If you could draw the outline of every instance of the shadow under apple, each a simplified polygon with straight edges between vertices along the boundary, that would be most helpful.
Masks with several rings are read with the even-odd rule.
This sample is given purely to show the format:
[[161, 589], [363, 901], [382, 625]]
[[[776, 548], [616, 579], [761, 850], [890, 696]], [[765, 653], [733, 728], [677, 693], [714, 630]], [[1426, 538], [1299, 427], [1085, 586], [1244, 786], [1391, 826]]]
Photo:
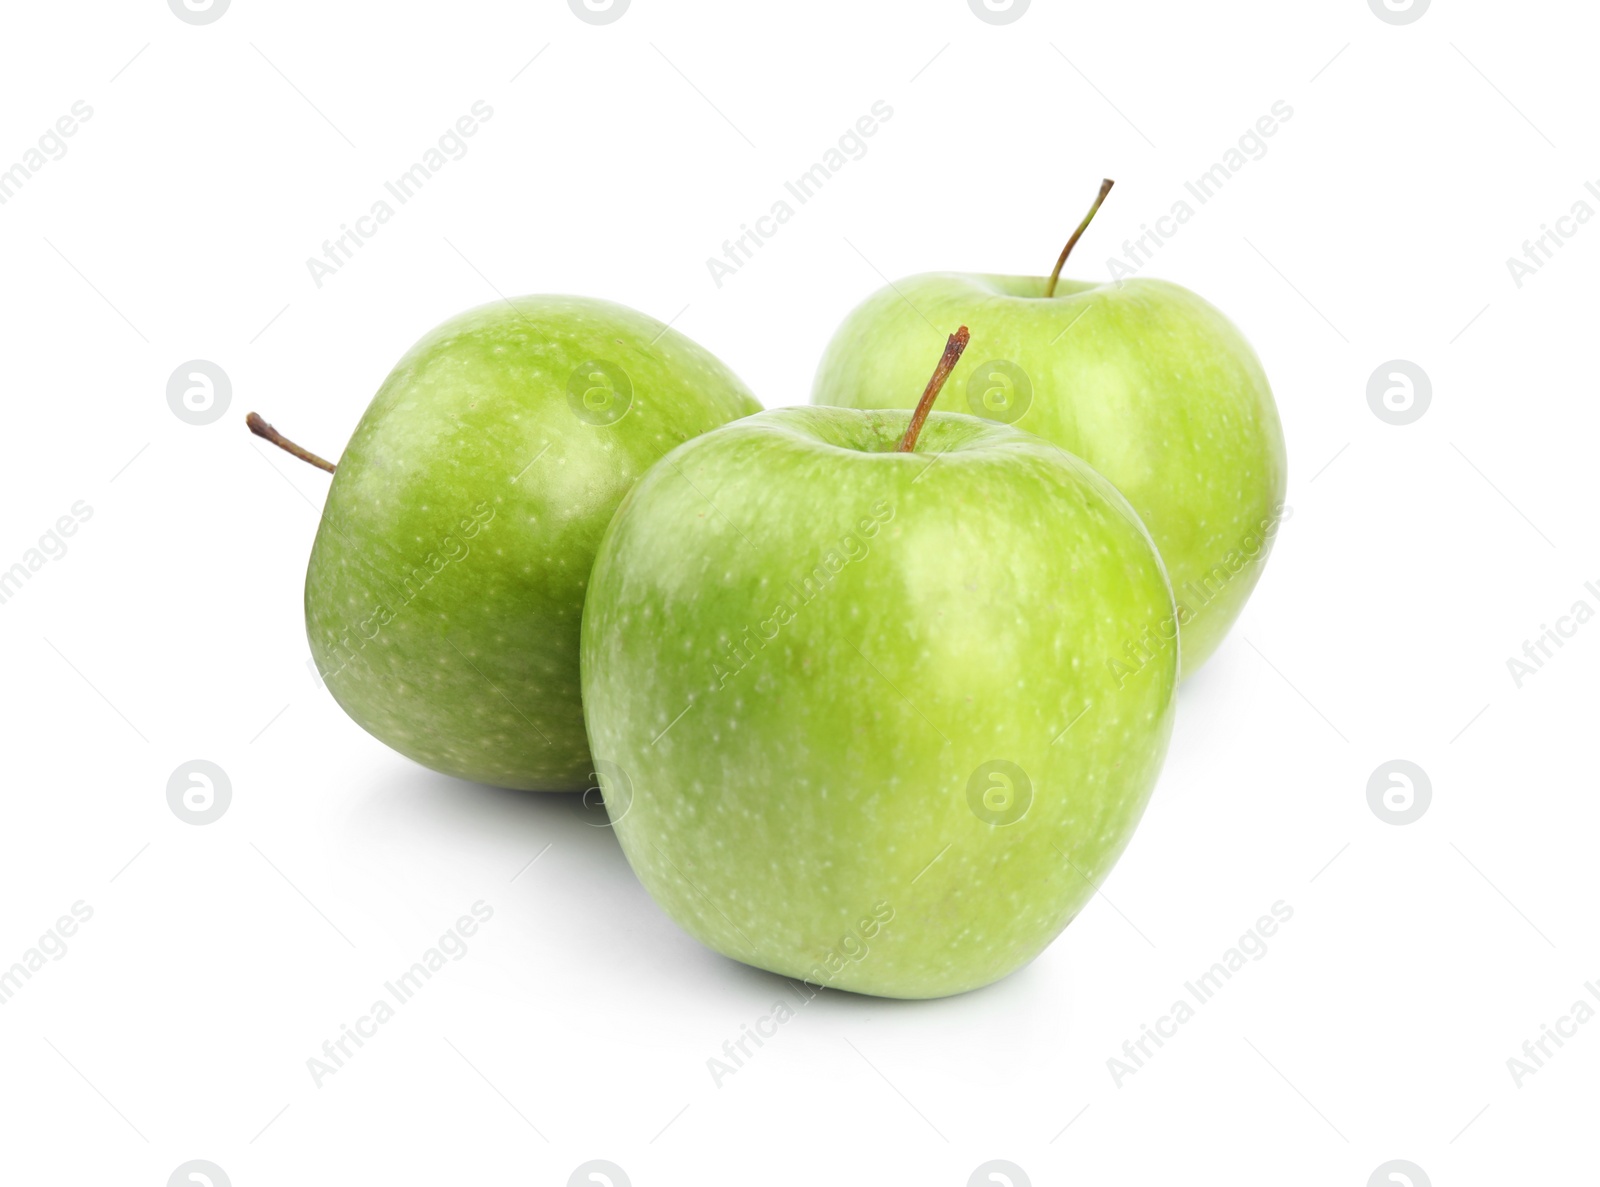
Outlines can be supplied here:
[[530, 792], [473, 783], [427, 769], [396, 756], [382, 764], [346, 824], [345, 852], [414, 915], [443, 918], [480, 896], [495, 905], [496, 962], [538, 998], [582, 999], [630, 984], [677, 999], [702, 992], [709, 982], [749, 1006], [785, 1000], [795, 1012], [849, 1019], [865, 1017], [884, 1008], [921, 1013], [980, 994], [1013, 993], [1030, 977], [1026, 968], [1001, 982], [953, 998], [899, 1001], [811, 985], [724, 957], [685, 933], [648, 895], [628, 864], [597, 793]]

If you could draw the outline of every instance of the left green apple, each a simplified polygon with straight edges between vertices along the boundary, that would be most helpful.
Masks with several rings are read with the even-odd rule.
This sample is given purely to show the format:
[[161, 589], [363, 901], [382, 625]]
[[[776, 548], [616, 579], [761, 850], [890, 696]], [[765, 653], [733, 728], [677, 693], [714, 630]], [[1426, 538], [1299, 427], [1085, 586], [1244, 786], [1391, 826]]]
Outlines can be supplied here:
[[[430, 332], [400, 360], [372, 401], [338, 463], [310, 558], [305, 591], [306, 628], [317, 669], [338, 702], [356, 722], [388, 746], [432, 769], [478, 782], [529, 790], [572, 790], [591, 786], [592, 768], [580, 701], [579, 634], [587, 582], [602, 534], [625, 493], [656, 460], [692, 437], [759, 410], [759, 402], [714, 355], [655, 319], [615, 303], [570, 296], [537, 296], [496, 303], [460, 315]], [[252, 414], [251, 429], [307, 457]]]

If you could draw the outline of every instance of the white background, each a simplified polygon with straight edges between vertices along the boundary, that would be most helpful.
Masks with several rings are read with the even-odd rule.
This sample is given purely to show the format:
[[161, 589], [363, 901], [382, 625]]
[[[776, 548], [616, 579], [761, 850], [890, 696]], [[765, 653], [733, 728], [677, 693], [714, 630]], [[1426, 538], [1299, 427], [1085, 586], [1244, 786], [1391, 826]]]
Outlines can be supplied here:
[[[1600, 1024], [1589, 1024], [1518, 1088], [1505, 1063], [1600, 978], [1594, 911], [1596, 623], [1517, 688], [1505, 662], [1600, 580], [1595, 508], [1594, 222], [1519, 288], [1504, 262], [1596, 184], [1593, 53], [1600, 22], [1588, 5], [1439, 0], [1413, 25], [1386, 24], [1363, 1], [1109, 4], [1039, 1], [1015, 24], [982, 23], [963, 0], [776, 4], [639, 0], [613, 25], [584, 24], [561, 0], [440, 5], [239, 0], [213, 25], [189, 26], [159, 1], [7, 5], [0, 76], [0, 169], [82, 99], [95, 115], [0, 211], [5, 378], [0, 567], [16, 562], [79, 499], [94, 515], [0, 612], [7, 775], [0, 849], [0, 965], [16, 960], [78, 899], [95, 915], [0, 1012], [0, 1180], [159, 1186], [185, 1160], [211, 1159], [237, 1184], [563, 1183], [582, 1161], [609, 1158], [635, 1183], [963, 1183], [985, 1159], [1010, 1159], [1034, 1182], [1364, 1184], [1382, 1162], [1410, 1159], [1436, 1184], [1574, 1181], [1593, 1172]], [[308, 671], [300, 588], [326, 478], [245, 434], [248, 409], [335, 457], [391, 363], [434, 323], [504, 292], [573, 292], [613, 298], [674, 323], [727, 361], [771, 406], [805, 401], [818, 353], [845, 311], [888, 278], [938, 268], [1044, 273], [1104, 175], [1119, 183], [1067, 272], [1092, 277], [1281, 98], [1295, 115], [1145, 270], [1195, 288], [1234, 317], [1262, 354], [1285, 420], [1293, 513], [1255, 597], [1217, 657], [1184, 687], [1170, 755], [1146, 820], [1100, 897], [1036, 963], [992, 989], [911, 1005], [830, 993], [809, 1004], [720, 1088], [706, 1062], [779, 1000], [783, 983], [702, 950], [648, 901], [611, 836], [567, 800], [474, 787], [413, 766], [349, 722]], [[320, 1089], [305, 1064], [478, 899], [495, 911], [471, 947]], [[481, 98], [496, 112], [469, 147], [320, 290], [304, 263]], [[1295, 910], [1270, 947], [1120, 1088], [1105, 1064], [1280, 898]], [[717, 288], [705, 264], [881, 98], [894, 117], [752, 262]], [[221, 764], [234, 789], [226, 816], [196, 828], [167, 808], [168, 775], [194, 757]], [[1396, 827], [1368, 808], [1367, 778], [1394, 757], [1421, 764], [1434, 798], [1419, 822]], [[1368, 376], [1396, 357], [1426, 370], [1434, 397], [1420, 421], [1394, 427], [1367, 406]], [[168, 409], [167, 377], [198, 357], [232, 377], [227, 416], [197, 428]]]

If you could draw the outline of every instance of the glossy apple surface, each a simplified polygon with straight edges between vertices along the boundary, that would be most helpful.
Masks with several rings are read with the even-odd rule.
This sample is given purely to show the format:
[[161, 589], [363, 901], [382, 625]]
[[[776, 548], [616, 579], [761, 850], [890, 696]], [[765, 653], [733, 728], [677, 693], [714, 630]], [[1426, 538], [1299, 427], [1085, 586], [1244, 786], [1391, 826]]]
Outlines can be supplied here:
[[608, 810], [628, 859], [653, 898], [688, 932], [730, 958], [814, 983], [891, 997], [928, 998], [984, 986], [1030, 961], [1068, 924], [1124, 849], [1148, 799], [1168, 743], [1176, 672], [1175, 648], [1149, 647], [1142, 666], [1118, 673], [1107, 660], [1172, 623], [1172, 596], [1151, 541], [1124, 499], [1085, 464], [1025, 432], [963, 415], [932, 413], [914, 453], [892, 452], [909, 414], [793, 407], [762, 413], [699, 437], [659, 462], [625, 499], [599, 550], [583, 619], [584, 703]]
[[1049, 299], [1044, 278], [936, 273], [910, 277], [869, 297], [845, 319], [821, 359], [812, 402], [858, 408], [913, 407], [927, 363], [944, 335], [932, 327], [965, 322], [973, 342], [952, 376], [940, 407], [996, 419], [1037, 434], [1082, 458], [1114, 484], [1139, 514], [1160, 550], [1178, 603], [1183, 673], [1192, 673], [1215, 651], [1261, 576], [1281, 514], [1287, 458], [1278, 413], [1262, 366], [1244, 337], [1220, 312], [1187, 289], [1163, 281], [1139, 278], [1100, 285], [1063, 280]]
[[337, 466], [309, 563], [305, 597], [308, 636], [317, 668], [336, 699], [355, 721], [390, 747], [435, 770], [481, 782], [522, 789], [561, 790], [589, 787], [590, 761], [580, 705], [578, 633], [589, 572], [603, 531], [626, 491], [651, 464], [688, 439], [760, 408], [743, 384], [709, 352], [651, 317], [606, 301], [542, 295], [489, 305], [463, 314], [430, 332], [399, 362], [370, 404]]

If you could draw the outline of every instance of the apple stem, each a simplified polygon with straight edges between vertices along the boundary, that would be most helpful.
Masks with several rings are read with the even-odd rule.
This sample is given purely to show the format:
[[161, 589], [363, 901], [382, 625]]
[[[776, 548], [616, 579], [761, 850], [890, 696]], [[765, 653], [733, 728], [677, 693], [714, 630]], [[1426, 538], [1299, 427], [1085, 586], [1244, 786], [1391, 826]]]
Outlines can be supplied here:
[[1114, 184], [1113, 179], [1104, 179], [1094, 203], [1064, 247], [1049, 278], [1044, 295], [1047, 299], [1053, 296], [1062, 269], [1069, 255], [1095, 216]]
[[252, 433], [268, 441], [296, 457], [329, 473], [334, 473], [336, 468], [334, 464], [307, 450], [285, 437], [255, 412], [250, 412], [246, 418], [247, 425]]
[[935, 369], [903, 435], [896, 448], [897, 452], [913, 453], [922, 428], [931, 409], [941, 390], [967, 345], [970, 337], [968, 328], [964, 325], [948, 338], [944, 351]]

